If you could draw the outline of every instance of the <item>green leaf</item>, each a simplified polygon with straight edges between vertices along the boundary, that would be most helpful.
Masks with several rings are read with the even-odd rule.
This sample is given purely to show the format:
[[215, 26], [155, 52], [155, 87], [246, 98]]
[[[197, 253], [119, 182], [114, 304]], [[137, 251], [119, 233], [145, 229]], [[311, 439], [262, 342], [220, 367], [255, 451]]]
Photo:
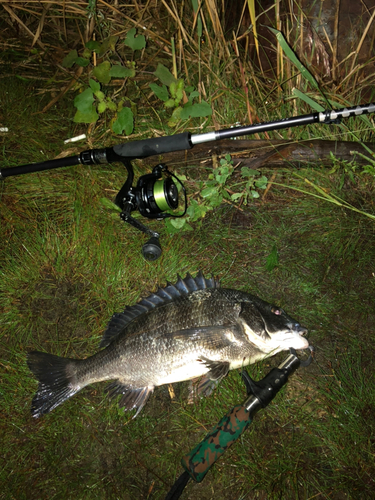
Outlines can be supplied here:
[[94, 106], [91, 106], [91, 108], [85, 111], [77, 110], [77, 111], [73, 119], [74, 122], [79, 123], [93, 123], [97, 121], [99, 117], [99, 116]]
[[100, 83], [92, 79], [90, 79], [89, 82], [90, 87], [94, 93], [98, 91], [100, 91], [101, 85], [100, 87]]
[[72, 50], [63, 60], [62, 62], [62, 66], [67, 68], [71, 68], [75, 63], [78, 57], [78, 54], [76, 50]]
[[109, 61], [103, 61], [103, 62], [93, 69], [93, 74], [101, 83], [106, 84], [110, 82], [111, 78], [110, 73], [111, 65]]
[[221, 173], [216, 173], [215, 176], [216, 179], [219, 184], [225, 184], [226, 181], [231, 174], [232, 173], [228, 171], [228, 167], [224, 167], [220, 169]]
[[177, 89], [175, 98], [176, 98], [177, 103], [178, 103], [182, 100], [183, 96], [183, 90], [181, 89]]
[[193, 198], [190, 205], [187, 210], [187, 214], [190, 218], [191, 222], [195, 222], [200, 218], [206, 217], [205, 216], [208, 210], [209, 212], [209, 207], [206, 206], [201, 204], [201, 205], [195, 200]]
[[189, 98], [188, 98], [190, 102], [192, 102], [194, 98], [198, 97], [200, 96], [199, 92], [195, 90], [190, 93]]
[[85, 67], [89, 66], [90, 60], [82, 57], [77, 57], [76, 61], [75, 62], [78, 66]]
[[159, 63], [155, 72], [153, 73], [164, 85], [169, 86], [172, 82], [176, 82], [177, 81], [175, 78], [165, 66]]
[[167, 87], [164, 85], [160, 86], [154, 83], [150, 83], [149, 86], [156, 96], [158, 98], [162, 101], [165, 102], [169, 99], [169, 95]]
[[165, 221], [165, 226], [168, 234], [173, 235], [178, 233], [179, 231], [180, 233], [180, 229], [175, 228], [172, 223], [172, 220], [174, 219], [166, 218]]
[[119, 78], [134, 77], [135, 75], [135, 70], [119, 65], [113, 65], [110, 70], [109, 73], [110, 77]]
[[103, 41], [104, 42], [100, 45], [99, 54], [102, 55], [109, 50], [114, 51], [115, 49], [115, 47], [119, 37], [117, 36], [111, 36], [109, 37]]
[[214, 208], [220, 206], [221, 202], [222, 204], [223, 197], [222, 195], [217, 192], [216, 192], [208, 199], [209, 205], [210, 207]]
[[316, 80], [313, 76], [305, 67], [299, 60], [295, 53], [291, 48], [281, 32], [273, 28], [268, 27], [276, 36], [277, 40], [279, 43], [287, 58], [295, 65], [297, 69], [306, 80], [315, 88], [319, 91], [319, 86]]
[[94, 96], [100, 101], [103, 101], [105, 98], [105, 93], [100, 90], [98, 90], [94, 92]]
[[167, 99], [164, 104], [164, 106], [168, 108], [172, 108], [175, 107], [175, 100], [171, 98], [172, 99]]
[[132, 132], [134, 127], [134, 119], [133, 114], [130, 108], [124, 106], [118, 114], [116, 121], [113, 123], [112, 128], [113, 132], [117, 134], [121, 134], [125, 129], [125, 134], [129, 136]]
[[259, 175], [259, 171], [257, 170], [251, 169], [247, 167], [242, 167], [241, 170], [241, 175], [244, 177], [253, 177]]
[[106, 102], [102, 101], [98, 103], [97, 109], [98, 113], [102, 113], [107, 109], [107, 105]]
[[93, 92], [91, 88], [88, 88], [76, 96], [74, 100], [74, 105], [77, 109], [78, 110], [84, 113], [90, 111], [94, 100]]
[[114, 112], [118, 110], [117, 104], [109, 99], [107, 99], [106, 104], [109, 110]]
[[273, 247], [270, 254], [268, 256], [266, 262], [266, 270], [270, 272], [279, 264], [279, 260], [278, 253], [276, 245], [273, 245]]
[[319, 104], [315, 101], [306, 95], [306, 94], [295, 88], [292, 89], [292, 94], [299, 98], [308, 104], [311, 108], [315, 110], [315, 111], [322, 112], [324, 111], [324, 107]]
[[[197, 19], [197, 29], [198, 37], [201, 38], [202, 36], [203, 31], [203, 27], [202, 23], [201, 16], [202, 15], [198, 14]], [[196, 14], [198, 10], [198, 0], [192, 0], [193, 9]]]
[[254, 182], [255, 186], [261, 189], [266, 189], [267, 184], [268, 180], [266, 176], [262, 176]]
[[213, 186], [210, 186], [202, 190], [200, 194], [202, 198], [208, 198], [216, 194], [218, 194], [217, 187]]
[[202, 117], [211, 116], [212, 114], [212, 110], [210, 106], [207, 102], [203, 101], [201, 103], [197, 103], [193, 104], [189, 103], [186, 103], [181, 113], [181, 119], [187, 119], [190, 117]]
[[181, 107], [176, 107], [178, 108], [175, 108], [169, 121], [168, 122], [168, 126], [172, 127], [176, 126], [176, 125], [180, 119], [180, 117], [182, 109]]
[[84, 46], [92, 51], [99, 52], [101, 46], [99, 42], [92, 40], [90, 41], [88, 41]]
[[172, 97], [175, 98], [176, 98], [177, 86], [177, 81], [172, 81], [169, 86], [169, 91]]
[[125, 38], [124, 44], [131, 48], [133, 51], [138, 50], [145, 48], [146, 44], [145, 36], [141, 35], [135, 37], [136, 32], [136, 28], [132, 28], [128, 33], [126, 39]]
[[181, 232], [192, 231], [192, 227], [188, 224], [185, 218], [181, 219], [181, 218], [176, 219], [170, 218], [166, 218], [165, 221], [166, 231], [167, 229], [168, 234], [173, 235]]
[[244, 195], [241, 193], [233, 193], [231, 196], [231, 200], [234, 201], [235, 201], [242, 197]]
[[117, 212], [121, 212], [123, 210], [115, 204], [113, 202], [106, 198], [101, 198], [100, 201], [105, 208], [117, 211]]
[[182, 218], [177, 218], [175, 219], [171, 219], [171, 223], [175, 228], [180, 229], [187, 223], [186, 219]]

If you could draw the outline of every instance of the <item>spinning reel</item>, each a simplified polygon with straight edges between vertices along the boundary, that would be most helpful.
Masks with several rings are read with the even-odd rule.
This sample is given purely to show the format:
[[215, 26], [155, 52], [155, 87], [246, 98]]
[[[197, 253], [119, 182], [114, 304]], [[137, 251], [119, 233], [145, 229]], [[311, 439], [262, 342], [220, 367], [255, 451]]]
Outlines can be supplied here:
[[[136, 186], [132, 186], [134, 178], [134, 173], [132, 165], [128, 159], [121, 160], [126, 168], [128, 173], [128, 177], [125, 183], [115, 198], [115, 204], [122, 209], [120, 216], [123, 221], [128, 223], [151, 237], [142, 247], [142, 254], [146, 260], [153, 261], [158, 259], [162, 252], [159, 240], [159, 233], [153, 231], [131, 216], [131, 212], [137, 210], [145, 217], [160, 220], [169, 217], [183, 217], [187, 209], [187, 198], [185, 188], [180, 179], [170, 172], [164, 164], [160, 164], [154, 167], [152, 173], [140, 177]], [[180, 215], [169, 211], [174, 211], [178, 208], [179, 202], [179, 195], [177, 186], [173, 180], [173, 178], [178, 182], [182, 189], [184, 196], [184, 211]], [[163, 179], [163, 173], [167, 176]]]

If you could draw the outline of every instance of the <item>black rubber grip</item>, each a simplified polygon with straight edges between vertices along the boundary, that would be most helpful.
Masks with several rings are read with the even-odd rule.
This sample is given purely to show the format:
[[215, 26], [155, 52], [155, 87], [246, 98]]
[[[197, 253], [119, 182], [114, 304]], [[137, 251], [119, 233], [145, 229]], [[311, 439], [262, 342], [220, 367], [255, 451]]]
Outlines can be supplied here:
[[191, 133], [181, 133], [176, 135], [130, 142], [125, 144], [117, 145], [112, 148], [113, 152], [120, 157], [131, 159], [138, 159], [175, 151], [183, 151], [192, 148], [191, 137]]
[[25, 174], [57, 168], [71, 166], [80, 164], [79, 156], [72, 156], [43, 162], [39, 163], [28, 164], [15, 167], [11, 167], [4, 169], [0, 170], [0, 178], [5, 178], [11, 176], [15, 176]]

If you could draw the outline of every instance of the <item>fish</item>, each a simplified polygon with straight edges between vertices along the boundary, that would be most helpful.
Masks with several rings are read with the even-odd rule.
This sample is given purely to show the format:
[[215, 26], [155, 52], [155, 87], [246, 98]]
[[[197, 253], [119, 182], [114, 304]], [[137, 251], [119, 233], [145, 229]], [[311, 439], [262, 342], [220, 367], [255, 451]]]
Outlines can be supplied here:
[[104, 381], [111, 381], [106, 390], [111, 397], [121, 396], [118, 405], [128, 411], [137, 410], [133, 418], [139, 414], [156, 387], [188, 380], [192, 381], [191, 393], [205, 397], [232, 370], [244, 367], [290, 348], [298, 349], [308, 349], [307, 330], [282, 309], [246, 292], [222, 287], [216, 277], [206, 278], [200, 270], [194, 278], [188, 273], [184, 279], [179, 276], [175, 284], [170, 283], [131, 306], [127, 306], [123, 312], [113, 314], [104, 333], [100, 346], [102, 350], [84, 359], [66, 358], [43, 352], [33, 351], [28, 353], [27, 362], [29, 368], [40, 383], [31, 405], [31, 415], [36, 418], [48, 413], [88, 385]]

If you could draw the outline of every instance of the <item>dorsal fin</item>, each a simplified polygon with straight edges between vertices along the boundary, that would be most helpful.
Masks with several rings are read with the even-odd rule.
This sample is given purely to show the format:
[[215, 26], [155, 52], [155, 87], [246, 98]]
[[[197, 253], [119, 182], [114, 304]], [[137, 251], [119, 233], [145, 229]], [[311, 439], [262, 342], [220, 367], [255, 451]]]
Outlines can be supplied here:
[[187, 295], [198, 290], [218, 288], [220, 287], [219, 281], [214, 278], [206, 279], [200, 270], [194, 279], [189, 272], [184, 279], [177, 275], [178, 279], [175, 284], [167, 283], [166, 287], [158, 289], [155, 293], [151, 293], [148, 297], [142, 298], [139, 302], [132, 306], [127, 306], [123, 312], [114, 314], [109, 322], [106, 330], [101, 341], [100, 347], [105, 347], [110, 344], [115, 337], [135, 318], [153, 309]]

